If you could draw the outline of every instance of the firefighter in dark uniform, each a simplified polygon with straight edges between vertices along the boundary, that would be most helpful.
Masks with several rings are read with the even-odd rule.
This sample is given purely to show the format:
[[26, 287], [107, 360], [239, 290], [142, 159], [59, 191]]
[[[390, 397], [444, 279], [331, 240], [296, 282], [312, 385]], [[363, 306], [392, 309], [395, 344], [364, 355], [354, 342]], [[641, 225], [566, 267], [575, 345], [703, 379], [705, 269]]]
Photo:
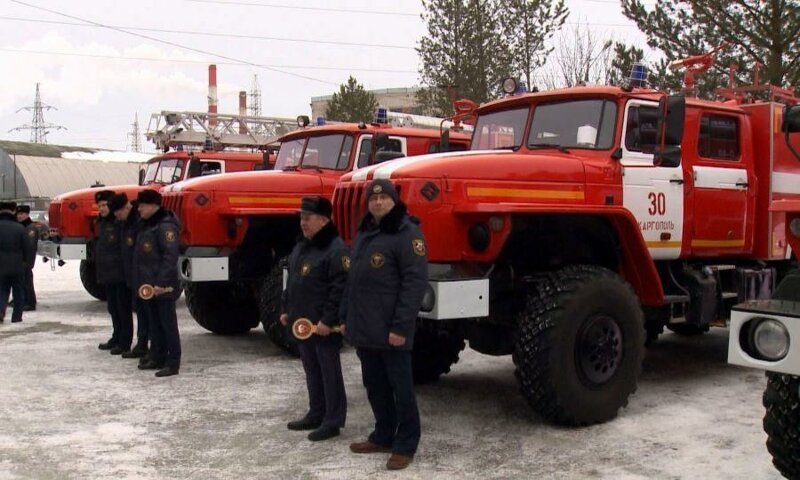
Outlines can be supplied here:
[[121, 238], [121, 227], [109, 210], [108, 201], [114, 195], [114, 191], [106, 190], [95, 193], [95, 200], [98, 206], [99, 214], [95, 224], [97, 235], [94, 251], [97, 282], [106, 286], [107, 306], [112, 322], [112, 335], [109, 341], [98, 346], [102, 350], [110, 350], [111, 355], [119, 355], [130, 350], [133, 334], [132, 301], [130, 290], [126, 286], [122, 262]]
[[368, 212], [360, 224], [353, 246], [348, 282], [342, 306], [341, 316], [345, 318], [346, 340], [356, 348], [362, 367], [363, 382], [375, 417], [375, 427], [366, 441], [350, 444], [350, 450], [356, 453], [392, 453], [385, 467], [391, 470], [402, 469], [408, 466], [416, 453], [421, 433], [421, 427], [412, 378], [412, 351], [417, 316], [427, 287], [426, 244], [417, 220], [409, 216], [392, 183], [384, 179], [376, 179], [367, 186], [366, 196]]
[[147, 361], [139, 364], [141, 370], [157, 369], [156, 377], [164, 377], [178, 374], [180, 369], [181, 349], [175, 303], [180, 294], [178, 270], [179, 242], [179, 222], [172, 212], [161, 207], [161, 196], [156, 190], [148, 189], [140, 192], [137, 197], [138, 209], [141, 219], [141, 224], [136, 237], [133, 259], [133, 282], [138, 293], [143, 284], [153, 286], [155, 295], [150, 299], [141, 301], [139, 310], [144, 310], [149, 322], [149, 331], [151, 346]]
[[4, 321], [10, 294], [13, 290], [14, 299], [11, 323], [21, 322], [23, 313], [24, 301], [23, 277], [25, 272], [25, 259], [30, 257], [29, 244], [24, 228], [15, 218], [16, 203], [0, 201], [0, 322]]
[[133, 311], [137, 313], [136, 331], [137, 335], [137, 342], [131, 350], [122, 354], [122, 358], [142, 358], [148, 353], [148, 320], [139, 307], [141, 301], [135, 293], [135, 286], [133, 282], [133, 274], [132, 270], [135, 241], [140, 219], [136, 206], [131, 203], [125, 193], [118, 193], [111, 197], [108, 203], [109, 209], [120, 225], [120, 245], [122, 252], [122, 263], [126, 286], [131, 293], [132, 299]]
[[332, 328], [339, 324], [339, 310], [350, 262], [347, 249], [331, 219], [332, 205], [327, 199], [320, 197], [306, 197], [301, 200], [300, 221], [302, 235], [288, 259], [288, 282], [282, 300], [281, 323], [291, 329], [292, 322], [300, 318], [306, 318], [317, 325], [316, 334], [298, 343], [305, 372], [309, 399], [309, 410], [303, 418], [288, 423], [289, 430], [314, 430], [308, 434], [309, 440], [318, 441], [337, 436], [344, 425], [346, 418], [347, 402], [340, 360], [341, 334], [332, 334]]
[[25, 229], [26, 237], [31, 248], [29, 252], [28, 256], [25, 260], [26, 268], [24, 280], [24, 291], [25, 305], [22, 310], [31, 311], [36, 309], [37, 300], [35, 292], [33, 276], [33, 270], [35, 263], [39, 237], [43, 227], [39, 222], [33, 222], [30, 218], [30, 206], [26, 205], [19, 205], [16, 209], [16, 219], [22, 224]]

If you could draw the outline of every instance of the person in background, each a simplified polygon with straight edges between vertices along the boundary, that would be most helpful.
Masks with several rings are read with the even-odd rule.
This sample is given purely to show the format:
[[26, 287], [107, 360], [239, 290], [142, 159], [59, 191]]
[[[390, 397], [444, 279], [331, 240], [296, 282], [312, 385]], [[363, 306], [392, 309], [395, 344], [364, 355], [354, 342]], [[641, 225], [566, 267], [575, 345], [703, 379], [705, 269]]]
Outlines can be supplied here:
[[23, 308], [24, 311], [31, 311], [36, 310], [37, 300], [34, 285], [34, 279], [33, 270], [35, 263], [39, 237], [43, 226], [37, 222], [33, 222], [30, 216], [30, 206], [26, 205], [19, 205], [16, 209], [16, 219], [25, 227], [26, 239], [30, 244], [31, 248], [25, 261], [26, 266], [24, 278], [24, 294], [25, 304]]
[[23, 317], [24, 297], [23, 279], [25, 272], [25, 259], [30, 257], [30, 244], [25, 233], [25, 229], [16, 219], [15, 214], [16, 204], [12, 202], [0, 202], [0, 322], [4, 321], [10, 293], [13, 291], [14, 300], [11, 321], [13, 323], [21, 322]]

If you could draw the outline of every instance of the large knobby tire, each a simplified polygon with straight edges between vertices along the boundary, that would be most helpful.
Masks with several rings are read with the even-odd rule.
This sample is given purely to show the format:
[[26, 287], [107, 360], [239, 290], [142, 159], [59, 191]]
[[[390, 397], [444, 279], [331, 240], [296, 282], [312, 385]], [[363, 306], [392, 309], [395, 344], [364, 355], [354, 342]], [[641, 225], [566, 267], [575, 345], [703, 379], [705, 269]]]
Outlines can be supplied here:
[[513, 358], [521, 391], [533, 410], [548, 421], [565, 425], [588, 425], [613, 419], [635, 391], [644, 355], [644, 337], [643, 314], [638, 299], [628, 284], [614, 272], [597, 266], [571, 266], [539, 277], [525, 300], [525, 306], [519, 314], [519, 333]]
[[685, 323], [677, 323], [675, 324], [668, 324], [666, 328], [678, 335], [685, 336], [698, 336], [703, 334], [709, 331], [709, 325], [700, 325]]
[[259, 318], [266, 334], [271, 341], [283, 351], [297, 357], [300, 355], [296, 341], [290, 338], [286, 327], [281, 324], [279, 320], [281, 312], [281, 304], [283, 288], [283, 271], [281, 262], [276, 262], [270, 272], [263, 280], [259, 293], [258, 304]]
[[451, 366], [458, 361], [459, 354], [465, 347], [465, 341], [460, 335], [442, 328], [433, 322], [418, 318], [414, 341], [412, 355], [412, 369], [413, 379], [416, 384], [423, 384], [435, 382], [441, 375], [449, 372]]
[[763, 422], [763, 427], [768, 436], [767, 443], [767, 448], [773, 459], [774, 466], [787, 478], [793, 479], [800, 478], [800, 398], [797, 391], [800, 386], [800, 377], [789, 375], [767, 372], [768, 381], [763, 397], [763, 404], [766, 410]]
[[229, 335], [246, 333], [258, 324], [258, 314], [256, 300], [247, 286], [228, 282], [185, 282], [184, 287], [185, 298], [189, 312], [198, 324], [204, 328], [216, 334]]
[[107, 298], [105, 285], [97, 283], [96, 266], [95, 262], [86, 260], [81, 260], [79, 269], [80, 279], [86, 291], [95, 298], [102, 301], [106, 301]]

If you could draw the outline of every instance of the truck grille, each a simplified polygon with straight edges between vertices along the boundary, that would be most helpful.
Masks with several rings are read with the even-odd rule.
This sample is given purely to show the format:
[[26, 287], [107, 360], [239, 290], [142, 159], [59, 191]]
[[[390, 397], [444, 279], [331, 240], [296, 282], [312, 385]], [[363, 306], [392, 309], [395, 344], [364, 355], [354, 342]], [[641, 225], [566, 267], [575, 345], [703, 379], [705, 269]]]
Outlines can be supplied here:
[[333, 202], [334, 208], [334, 220], [344, 241], [348, 244], [352, 242], [359, 224], [365, 213], [366, 207], [363, 195], [364, 191], [364, 183], [348, 183], [337, 185], [334, 194]]
[[183, 201], [183, 195], [179, 193], [164, 193], [162, 196], [162, 205], [167, 209], [171, 210], [176, 216], [181, 217], [181, 209]]
[[52, 201], [49, 206], [49, 228], [54, 229], [60, 229], [62, 224], [62, 214], [61, 210], [62, 206], [62, 201]]

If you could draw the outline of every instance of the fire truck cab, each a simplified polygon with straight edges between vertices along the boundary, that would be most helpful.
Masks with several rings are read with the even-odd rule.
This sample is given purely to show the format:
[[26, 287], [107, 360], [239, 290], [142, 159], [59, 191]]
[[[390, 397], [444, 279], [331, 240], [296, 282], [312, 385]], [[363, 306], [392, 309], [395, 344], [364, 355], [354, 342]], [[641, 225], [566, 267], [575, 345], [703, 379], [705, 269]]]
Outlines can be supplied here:
[[[336, 183], [343, 174], [390, 159], [413, 156], [442, 150], [443, 144], [439, 128], [442, 119], [436, 119], [435, 128], [398, 127], [388, 123], [334, 123], [301, 129], [281, 137], [275, 169], [267, 172], [251, 172], [196, 179], [166, 187], [163, 192], [165, 205], [180, 217], [182, 255], [179, 260], [189, 312], [199, 324], [210, 331], [221, 334], [243, 333], [262, 323], [269, 337], [281, 348], [294, 353], [294, 343], [285, 338], [285, 331], [278, 322], [283, 275], [280, 262], [290, 253], [300, 232], [297, 214], [302, 197], [312, 195], [331, 197]], [[453, 131], [445, 148], [451, 150], [466, 150], [469, 144], [469, 136]]]

